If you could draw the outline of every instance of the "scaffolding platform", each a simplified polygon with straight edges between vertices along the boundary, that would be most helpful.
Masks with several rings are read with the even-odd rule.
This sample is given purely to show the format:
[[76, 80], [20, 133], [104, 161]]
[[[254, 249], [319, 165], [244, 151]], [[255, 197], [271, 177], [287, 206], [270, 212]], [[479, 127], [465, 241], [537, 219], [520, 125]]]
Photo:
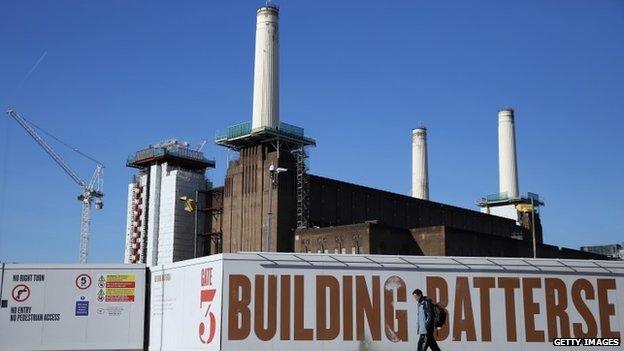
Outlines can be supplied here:
[[265, 143], [272, 143], [279, 142], [281, 149], [288, 151], [299, 149], [306, 146], [315, 146], [317, 142], [313, 139], [305, 136], [303, 128], [282, 122], [281, 121], [278, 128], [263, 127], [252, 129], [251, 122], [245, 122], [228, 127], [227, 134], [215, 137], [215, 144], [223, 146], [238, 151], [245, 147]]
[[215, 143], [233, 150], [238, 151], [245, 148], [263, 144], [268, 144], [275, 148], [278, 152], [281, 150], [291, 153], [295, 160], [296, 166], [295, 172], [297, 229], [307, 228], [309, 215], [309, 185], [307, 159], [308, 155], [305, 149], [308, 146], [316, 146], [316, 140], [305, 136], [303, 128], [282, 122], [280, 122], [278, 128], [266, 127], [257, 128], [253, 129], [251, 121], [230, 126], [227, 130], [227, 134], [215, 137]]
[[206, 159], [202, 152], [187, 148], [178, 147], [154, 146], [146, 149], [140, 150], [133, 155], [129, 156], [126, 163], [127, 167], [143, 169], [155, 164], [167, 162], [183, 166], [186, 168], [194, 170], [200, 170], [208, 168], [215, 168], [215, 161]]
[[501, 193], [492, 194], [481, 198], [481, 199], [476, 201], [476, 204], [480, 207], [494, 207], [508, 205], [516, 205], [523, 204], [528, 205], [532, 204], [536, 207], [544, 206], [544, 203], [542, 199], [540, 199], [539, 195], [534, 193], [529, 192], [527, 196], [513, 197], [509, 197], [505, 191]]

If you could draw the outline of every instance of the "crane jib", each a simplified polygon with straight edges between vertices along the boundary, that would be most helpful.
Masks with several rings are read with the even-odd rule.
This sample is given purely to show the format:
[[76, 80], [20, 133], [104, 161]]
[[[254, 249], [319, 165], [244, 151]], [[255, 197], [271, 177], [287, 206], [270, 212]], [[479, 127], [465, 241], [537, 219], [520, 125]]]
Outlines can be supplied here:
[[[95, 203], [97, 209], [101, 209], [103, 205], [102, 199], [104, 195], [102, 191], [104, 165], [100, 162], [46, 132], [24, 118], [13, 109], [9, 109], [5, 112], [18, 123], [44, 150], [63, 170], [76, 183], [81, 187], [81, 193], [77, 199], [83, 203], [82, 210], [80, 249], [79, 259], [81, 263], [86, 263], [88, 255], [88, 245], [90, 226], [90, 206]], [[37, 132], [35, 128], [39, 129], [72, 150], [96, 163], [96, 167], [89, 183], [82, 179], [66, 162], [59, 153], [46, 142]]]

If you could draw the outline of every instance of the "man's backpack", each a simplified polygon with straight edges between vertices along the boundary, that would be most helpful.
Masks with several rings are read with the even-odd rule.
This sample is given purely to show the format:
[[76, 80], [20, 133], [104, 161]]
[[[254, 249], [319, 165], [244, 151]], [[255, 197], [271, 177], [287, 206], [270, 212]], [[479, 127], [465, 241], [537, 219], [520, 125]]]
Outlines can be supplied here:
[[430, 303], [432, 304], [433, 316], [433, 323], [435, 327], [442, 327], [446, 323], [447, 313], [445, 309], [439, 305], [434, 303]]

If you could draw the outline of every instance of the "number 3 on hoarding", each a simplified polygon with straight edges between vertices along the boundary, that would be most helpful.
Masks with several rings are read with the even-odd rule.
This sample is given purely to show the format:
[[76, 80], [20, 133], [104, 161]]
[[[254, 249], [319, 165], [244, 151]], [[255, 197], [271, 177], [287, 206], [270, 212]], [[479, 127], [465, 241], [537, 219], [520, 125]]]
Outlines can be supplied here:
[[[200, 322], [199, 327], [199, 338], [202, 343], [207, 344], [211, 343], [214, 337], [216, 330], [216, 318], [214, 314], [210, 311], [211, 303], [214, 299], [216, 289], [208, 289], [206, 290], [201, 290], [200, 295], [200, 308], [202, 308], [204, 302], [209, 303], [204, 316], [209, 318], [209, 328], [208, 333], [206, 330], [206, 326], [204, 322]], [[205, 339], [204, 338], [207, 333], [209, 336]]]

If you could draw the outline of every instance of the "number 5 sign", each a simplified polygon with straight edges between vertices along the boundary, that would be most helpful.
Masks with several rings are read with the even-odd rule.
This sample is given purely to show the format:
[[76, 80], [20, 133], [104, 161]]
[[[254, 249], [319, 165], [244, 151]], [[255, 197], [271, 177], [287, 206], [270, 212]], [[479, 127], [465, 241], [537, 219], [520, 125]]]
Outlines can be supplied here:
[[216, 293], [216, 289], [206, 289], [200, 291], [200, 309], [203, 308], [204, 303], [208, 303], [204, 317], [207, 317], [209, 322], [209, 327], [207, 331], [206, 324], [202, 321], [199, 325], [199, 339], [203, 344], [207, 344], [211, 343], [215, 335], [216, 329], [216, 318], [213, 312], [210, 311], [211, 303], [214, 299]]
[[81, 274], [76, 278], [75, 283], [76, 287], [77, 287], [82, 290], [88, 289], [91, 285], [92, 281], [91, 277], [87, 274]]

